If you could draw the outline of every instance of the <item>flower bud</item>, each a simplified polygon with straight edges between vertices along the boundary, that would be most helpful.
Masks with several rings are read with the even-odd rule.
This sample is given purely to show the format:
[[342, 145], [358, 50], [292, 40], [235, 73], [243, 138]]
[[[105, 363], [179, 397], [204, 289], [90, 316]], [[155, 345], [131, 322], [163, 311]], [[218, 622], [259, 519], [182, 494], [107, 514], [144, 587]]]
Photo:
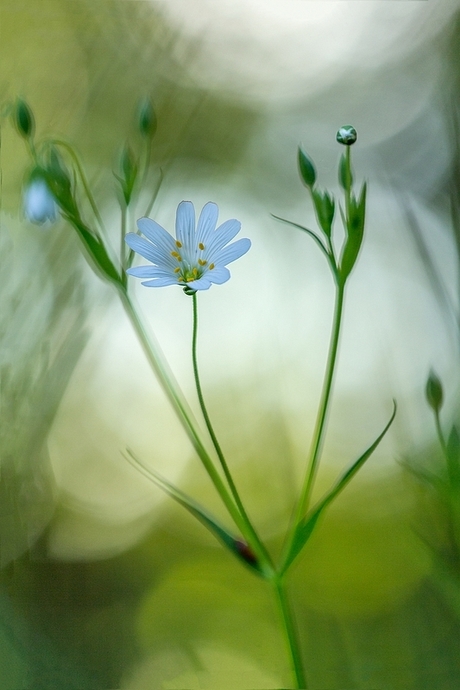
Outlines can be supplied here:
[[345, 125], [340, 128], [337, 133], [336, 138], [339, 143], [344, 145], [349, 146], [355, 143], [357, 139], [357, 132], [353, 126], [349, 125]]
[[18, 98], [15, 105], [14, 117], [15, 123], [19, 133], [23, 138], [28, 139], [33, 136], [34, 128], [34, 119], [32, 111], [24, 100]]
[[300, 175], [305, 185], [311, 189], [314, 185], [316, 181], [316, 171], [314, 165], [312, 161], [304, 151], [299, 147], [298, 152], [298, 162]]
[[157, 125], [157, 119], [151, 100], [146, 98], [140, 102], [138, 110], [138, 125], [141, 134], [146, 137], [152, 139], [156, 133]]
[[443, 403], [443, 393], [442, 384], [440, 380], [433, 370], [431, 370], [427, 381], [425, 392], [427, 401], [431, 408], [437, 413], [441, 408]]
[[50, 224], [55, 222], [57, 217], [57, 206], [53, 194], [52, 194], [46, 181], [39, 171], [34, 171], [31, 176], [24, 190], [23, 203], [25, 215], [30, 222], [35, 224], [42, 225], [49, 222]]

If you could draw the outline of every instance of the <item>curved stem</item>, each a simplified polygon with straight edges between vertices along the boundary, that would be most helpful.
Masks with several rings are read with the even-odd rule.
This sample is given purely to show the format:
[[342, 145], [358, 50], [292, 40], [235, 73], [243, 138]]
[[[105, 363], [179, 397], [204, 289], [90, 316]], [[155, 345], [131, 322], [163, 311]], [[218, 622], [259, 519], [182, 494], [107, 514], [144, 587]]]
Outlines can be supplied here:
[[202, 390], [198, 367], [197, 353], [198, 318], [197, 297], [196, 293], [192, 294], [193, 312], [192, 356], [193, 366], [193, 370], [197, 393], [200, 406], [206, 426], [225, 476], [232, 495], [240, 513], [254, 541], [257, 543], [259, 555], [263, 554], [263, 560], [272, 567], [271, 559], [253, 526], [241, 500], [224, 455], [213, 428], [206, 406]]
[[274, 578], [272, 582], [279, 607], [280, 612], [283, 625], [283, 630], [285, 637], [289, 655], [291, 666], [296, 688], [305, 690], [307, 686], [303, 665], [297, 631], [295, 625], [285, 589], [283, 578]]

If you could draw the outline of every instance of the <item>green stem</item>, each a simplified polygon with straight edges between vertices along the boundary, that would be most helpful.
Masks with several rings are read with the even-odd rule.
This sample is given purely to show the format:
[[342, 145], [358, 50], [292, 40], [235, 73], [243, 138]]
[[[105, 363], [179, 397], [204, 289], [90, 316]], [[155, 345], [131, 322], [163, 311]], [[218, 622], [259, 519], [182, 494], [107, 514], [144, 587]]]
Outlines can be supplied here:
[[126, 232], [127, 212], [128, 208], [126, 204], [121, 200], [121, 216], [120, 239], [120, 264], [122, 275], [125, 267], [125, 250], [126, 246], [125, 239]]
[[295, 625], [285, 589], [283, 577], [271, 579], [279, 607], [280, 612], [283, 625], [283, 630], [285, 637], [294, 680], [296, 688], [305, 690], [307, 686], [303, 665], [297, 631]]
[[440, 420], [439, 409], [436, 409], [434, 412], [435, 423], [436, 431], [441, 448], [447, 463], [449, 463], [449, 456], [447, 446], [442, 430]]
[[197, 354], [198, 318], [197, 296], [196, 292], [192, 295], [193, 311], [192, 357], [193, 366], [193, 370], [197, 393], [200, 406], [206, 426], [225, 476], [232, 495], [240, 513], [247, 527], [247, 531], [251, 534], [253, 542], [257, 543], [258, 551], [258, 556], [262, 555], [263, 561], [273, 569], [270, 557], [253, 526], [241, 500], [224, 455], [213, 428], [206, 406], [202, 390], [198, 367]]
[[345, 284], [337, 280], [335, 306], [330, 345], [321, 398], [316, 421], [305, 479], [302, 489], [294, 525], [297, 525], [308, 509], [321, 453], [325, 432], [332, 387], [337, 357], [340, 332], [343, 312]]
[[119, 284], [119, 293], [122, 304], [129, 319], [138, 337], [145, 354], [167, 397], [176, 413], [192, 444], [216, 489], [233, 520], [255, 553], [261, 558], [262, 562], [266, 562], [265, 558], [253, 536], [248, 529], [248, 525], [242, 517], [217, 470], [214, 465], [201, 440], [197, 431], [197, 425], [173, 375], [168, 366], [159, 346], [152, 336], [148, 336], [134, 306], [125, 289]]

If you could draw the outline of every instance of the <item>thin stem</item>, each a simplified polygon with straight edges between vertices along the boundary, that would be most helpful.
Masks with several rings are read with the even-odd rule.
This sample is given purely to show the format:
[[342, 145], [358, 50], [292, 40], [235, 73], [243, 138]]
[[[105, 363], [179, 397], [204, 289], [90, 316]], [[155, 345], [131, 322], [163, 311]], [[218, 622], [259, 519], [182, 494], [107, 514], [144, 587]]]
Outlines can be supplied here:
[[308, 508], [319, 462], [321, 454], [326, 425], [337, 356], [342, 317], [343, 316], [344, 294], [345, 286], [340, 282], [336, 288], [336, 297], [331, 338], [322, 393], [310, 452], [309, 457], [308, 467], [299, 505], [298, 518], [302, 517]]
[[291, 665], [291, 667], [296, 688], [306, 690], [307, 686], [303, 665], [297, 631], [295, 625], [285, 589], [284, 582], [284, 578], [272, 578], [272, 582], [279, 607], [280, 612], [283, 625], [283, 629]]
[[263, 554], [263, 560], [272, 566], [270, 557], [253, 526], [241, 500], [224, 455], [212, 425], [206, 406], [202, 390], [198, 367], [197, 354], [198, 318], [197, 296], [195, 292], [192, 297], [193, 311], [192, 355], [193, 370], [197, 393], [200, 406], [206, 426], [225, 476], [232, 495], [241, 515], [247, 526], [249, 532], [257, 543], [259, 552]]
[[160, 167], [159, 172], [159, 179], [145, 212], [145, 216], [148, 216], [155, 202], [161, 187], [164, 178], [164, 174], [162, 169]]
[[119, 295], [124, 308], [138, 337], [145, 354], [156, 376], [179, 419], [209, 476], [233, 520], [252, 549], [266, 566], [267, 572], [271, 574], [272, 568], [254, 535], [238, 510], [221, 477], [214, 465], [201, 440], [197, 430], [197, 424], [172, 373], [169, 368], [159, 345], [152, 336], [148, 336], [133, 304], [125, 289], [119, 286]]
[[124, 201], [121, 201], [121, 216], [120, 239], [120, 263], [121, 271], [123, 272], [125, 265], [125, 246], [126, 248], [125, 239], [126, 232], [127, 212], [128, 208]]
[[449, 456], [445, 439], [442, 430], [440, 420], [439, 409], [435, 409], [434, 414], [435, 423], [436, 431], [441, 448], [444, 455], [449, 464]]

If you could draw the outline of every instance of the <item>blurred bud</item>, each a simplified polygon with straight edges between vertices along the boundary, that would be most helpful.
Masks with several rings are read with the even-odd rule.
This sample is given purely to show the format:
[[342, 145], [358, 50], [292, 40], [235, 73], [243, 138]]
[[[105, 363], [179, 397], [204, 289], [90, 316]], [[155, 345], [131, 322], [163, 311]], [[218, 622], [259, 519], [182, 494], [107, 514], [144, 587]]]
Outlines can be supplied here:
[[138, 109], [138, 124], [140, 133], [147, 138], [153, 139], [157, 129], [157, 118], [151, 101], [148, 97], [140, 101]]
[[335, 208], [335, 202], [332, 196], [326, 191], [323, 193], [312, 189], [312, 195], [318, 221], [319, 224], [324, 233], [329, 237], [331, 236], [332, 228], [332, 223], [334, 218]]
[[316, 171], [313, 163], [304, 151], [299, 147], [298, 152], [298, 162], [300, 175], [305, 185], [311, 189], [314, 185], [316, 180]]
[[28, 182], [25, 187], [23, 201], [25, 215], [31, 223], [42, 225], [48, 222], [55, 223], [57, 216], [57, 206], [53, 195], [46, 181], [37, 169], [32, 174]]
[[431, 408], [436, 412], [438, 412], [442, 406], [443, 402], [443, 392], [442, 385], [440, 380], [433, 370], [431, 370], [427, 382], [425, 392], [427, 401]]
[[357, 132], [353, 126], [349, 125], [345, 125], [340, 128], [337, 133], [336, 138], [338, 143], [349, 146], [355, 143], [357, 139]]
[[34, 128], [34, 119], [32, 111], [24, 100], [18, 98], [15, 105], [14, 116], [15, 124], [21, 136], [27, 139], [31, 138], [33, 136]]

